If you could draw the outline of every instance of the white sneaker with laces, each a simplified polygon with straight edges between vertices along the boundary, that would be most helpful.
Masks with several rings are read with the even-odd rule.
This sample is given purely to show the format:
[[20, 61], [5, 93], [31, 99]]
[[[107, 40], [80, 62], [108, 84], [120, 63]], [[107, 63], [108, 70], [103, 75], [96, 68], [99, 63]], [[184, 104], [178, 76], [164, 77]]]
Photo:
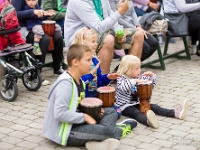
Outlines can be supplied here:
[[190, 49], [190, 53], [191, 55], [195, 55], [197, 51], [197, 49], [196, 45], [192, 45]]
[[120, 141], [116, 139], [112, 138], [109, 138], [105, 140], [100, 142], [92, 141], [87, 142], [85, 146], [87, 150], [115, 150], [119, 147]]
[[187, 98], [186, 101], [185, 99], [182, 105], [183, 106], [179, 105], [178, 107], [176, 107], [174, 111], [175, 111], [175, 117], [180, 119], [184, 119], [187, 111], [189, 108], [189, 103]]
[[159, 129], [159, 123], [154, 112], [152, 110], [148, 110], [147, 113], [147, 121], [148, 125], [152, 127], [157, 129], [158, 127]]
[[46, 86], [50, 84], [51, 83], [47, 80], [45, 78], [42, 82], [42, 86]]

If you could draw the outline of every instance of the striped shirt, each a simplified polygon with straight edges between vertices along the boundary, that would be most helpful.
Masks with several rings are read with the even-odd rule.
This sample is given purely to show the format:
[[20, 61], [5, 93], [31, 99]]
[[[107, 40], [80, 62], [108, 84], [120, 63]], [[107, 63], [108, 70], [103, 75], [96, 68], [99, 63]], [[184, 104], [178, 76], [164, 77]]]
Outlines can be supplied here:
[[[138, 98], [134, 99], [135, 95], [137, 98], [137, 88], [135, 79], [129, 79], [127, 76], [123, 75], [121, 77], [117, 79], [116, 95], [115, 98], [116, 100], [115, 105], [122, 111], [126, 108], [134, 105], [139, 104], [139, 100]], [[139, 79], [147, 80], [152, 82], [153, 88], [156, 84], [156, 76], [155, 73], [153, 77], [141, 75]]]

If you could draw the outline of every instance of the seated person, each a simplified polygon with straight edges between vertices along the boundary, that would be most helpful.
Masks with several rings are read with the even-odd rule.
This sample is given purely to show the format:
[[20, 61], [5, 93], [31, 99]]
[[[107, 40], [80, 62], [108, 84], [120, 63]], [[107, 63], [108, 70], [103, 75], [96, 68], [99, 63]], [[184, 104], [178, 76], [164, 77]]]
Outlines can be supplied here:
[[[23, 10], [26, 4], [25, 0], [12, 0], [12, 3], [15, 8], [17, 12], [18, 19], [21, 27], [22, 27], [21, 31], [22, 35], [28, 44], [29, 43], [34, 43], [34, 36], [33, 32], [27, 30], [27, 28], [25, 20], [28, 19], [38, 17], [38, 18], [42, 18], [43, 16], [44, 10], [31, 9], [29, 10]], [[54, 36], [53, 34], [54, 44], [55, 50], [52, 51], [53, 65], [53, 73], [57, 75], [63, 74], [62, 73], [60, 70], [60, 65], [62, 60], [63, 46], [63, 38], [60, 33], [59, 31], [55, 31]], [[45, 61], [46, 54], [48, 51], [50, 40], [49, 35], [44, 34], [41, 39], [39, 44], [42, 54], [41, 56], [36, 56], [43, 64]], [[43, 85], [48, 85], [50, 81], [44, 80], [42, 84]], [[38, 0], [38, 3], [40, 7], [41, 1], [42, 0]], [[52, 11], [53, 13], [53, 10]]]
[[[33, 50], [33, 54], [36, 55], [42, 55], [41, 48], [40, 50], [39, 44], [40, 40], [44, 34], [44, 32], [42, 26], [42, 21], [47, 19], [48, 16], [53, 16], [55, 14], [54, 11], [44, 11], [43, 13], [43, 17], [39, 18], [38, 17], [27, 19], [26, 20], [27, 29], [32, 31], [34, 34], [34, 42], [33, 46], [34, 46]], [[36, 9], [41, 10], [41, 7], [37, 4], [37, 0], [25, 0], [26, 2], [26, 4], [24, 10]], [[57, 23], [55, 26], [55, 31], [60, 31], [62, 36], [62, 33], [61, 28]]]
[[105, 86], [109, 84], [111, 80], [113, 80], [118, 79], [116, 78], [120, 76], [116, 73], [108, 74], [102, 74], [100, 67], [100, 62], [97, 55], [96, 56], [97, 40], [97, 33], [93, 30], [86, 27], [84, 27], [77, 31], [73, 44], [83, 44], [87, 46], [91, 49], [93, 55], [92, 56], [92, 66], [90, 74], [84, 75], [81, 77], [82, 79], [86, 84], [86, 97], [97, 97], [97, 88], [100, 87]]
[[124, 137], [131, 132], [131, 130], [137, 126], [137, 121], [128, 119], [123, 121], [116, 126], [117, 116], [116, 111], [112, 108], [108, 108], [102, 109], [100, 119], [95, 120], [89, 115], [85, 113], [79, 112], [78, 107], [81, 101], [84, 97], [84, 84], [81, 79], [81, 76], [90, 72], [92, 56], [92, 52], [87, 46], [78, 44], [74, 44], [69, 47], [67, 55], [67, 60], [69, 69], [62, 74], [52, 86], [50, 90], [49, 97], [48, 105], [46, 113], [42, 130], [42, 134], [47, 138], [62, 146], [86, 146], [87, 150], [113, 150], [117, 149], [120, 143], [119, 138]]

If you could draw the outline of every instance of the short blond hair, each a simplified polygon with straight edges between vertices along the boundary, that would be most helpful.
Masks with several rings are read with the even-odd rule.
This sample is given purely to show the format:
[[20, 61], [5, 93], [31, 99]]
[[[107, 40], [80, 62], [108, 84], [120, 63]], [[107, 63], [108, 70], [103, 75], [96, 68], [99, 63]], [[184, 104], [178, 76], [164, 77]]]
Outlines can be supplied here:
[[117, 73], [121, 75], [125, 75], [130, 76], [132, 69], [138, 65], [142, 64], [141, 63], [140, 59], [136, 56], [132, 55], [127, 55], [123, 56], [123, 57], [120, 63]]
[[72, 43], [73, 44], [84, 44], [84, 40], [88, 40], [87, 41], [91, 39], [92, 37], [97, 36], [97, 33], [92, 29], [86, 28], [88, 27], [84, 27], [80, 29], [76, 32], [76, 34], [74, 40]]

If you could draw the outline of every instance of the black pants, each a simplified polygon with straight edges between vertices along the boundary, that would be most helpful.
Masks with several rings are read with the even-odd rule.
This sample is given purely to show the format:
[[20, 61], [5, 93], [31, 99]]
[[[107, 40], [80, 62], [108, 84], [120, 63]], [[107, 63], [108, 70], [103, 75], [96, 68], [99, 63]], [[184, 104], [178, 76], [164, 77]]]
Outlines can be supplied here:
[[[62, 61], [63, 45], [63, 40], [62, 36], [61, 36], [59, 31], [56, 31], [54, 34], [54, 44], [55, 50], [51, 51], [52, 54], [53, 64], [54, 71], [56, 71], [60, 69], [60, 65]], [[44, 34], [39, 44], [42, 52], [42, 55], [40, 56], [35, 56], [35, 58], [39, 59], [39, 62], [40, 60], [43, 64], [45, 61], [46, 53], [47, 53], [50, 41], [50, 39], [48, 35]], [[34, 34], [31, 32], [30, 31], [26, 38], [26, 42], [28, 43], [32, 43], [33, 45], [34, 41]]]
[[[122, 115], [133, 118], [134, 119], [143, 124], [148, 126], [147, 121], [147, 117], [138, 109], [139, 107], [139, 105], [134, 105], [136, 106], [132, 106], [128, 107], [122, 111]], [[168, 109], [161, 107], [156, 104], [151, 104], [151, 109], [154, 113], [162, 116], [171, 117], [175, 117], [175, 114], [174, 109]]]
[[148, 38], [148, 39], [145, 38], [143, 46], [142, 54], [141, 61], [143, 61], [151, 56], [155, 51], [158, 47], [158, 42], [156, 38], [149, 34], [147, 34]]
[[[190, 35], [192, 38], [192, 44], [196, 44], [196, 41], [199, 41], [200, 43], [200, 11], [196, 11], [189, 13], [189, 25], [188, 23], [189, 27], [189, 31]], [[200, 44], [198, 48], [199, 50], [200, 48]]]

